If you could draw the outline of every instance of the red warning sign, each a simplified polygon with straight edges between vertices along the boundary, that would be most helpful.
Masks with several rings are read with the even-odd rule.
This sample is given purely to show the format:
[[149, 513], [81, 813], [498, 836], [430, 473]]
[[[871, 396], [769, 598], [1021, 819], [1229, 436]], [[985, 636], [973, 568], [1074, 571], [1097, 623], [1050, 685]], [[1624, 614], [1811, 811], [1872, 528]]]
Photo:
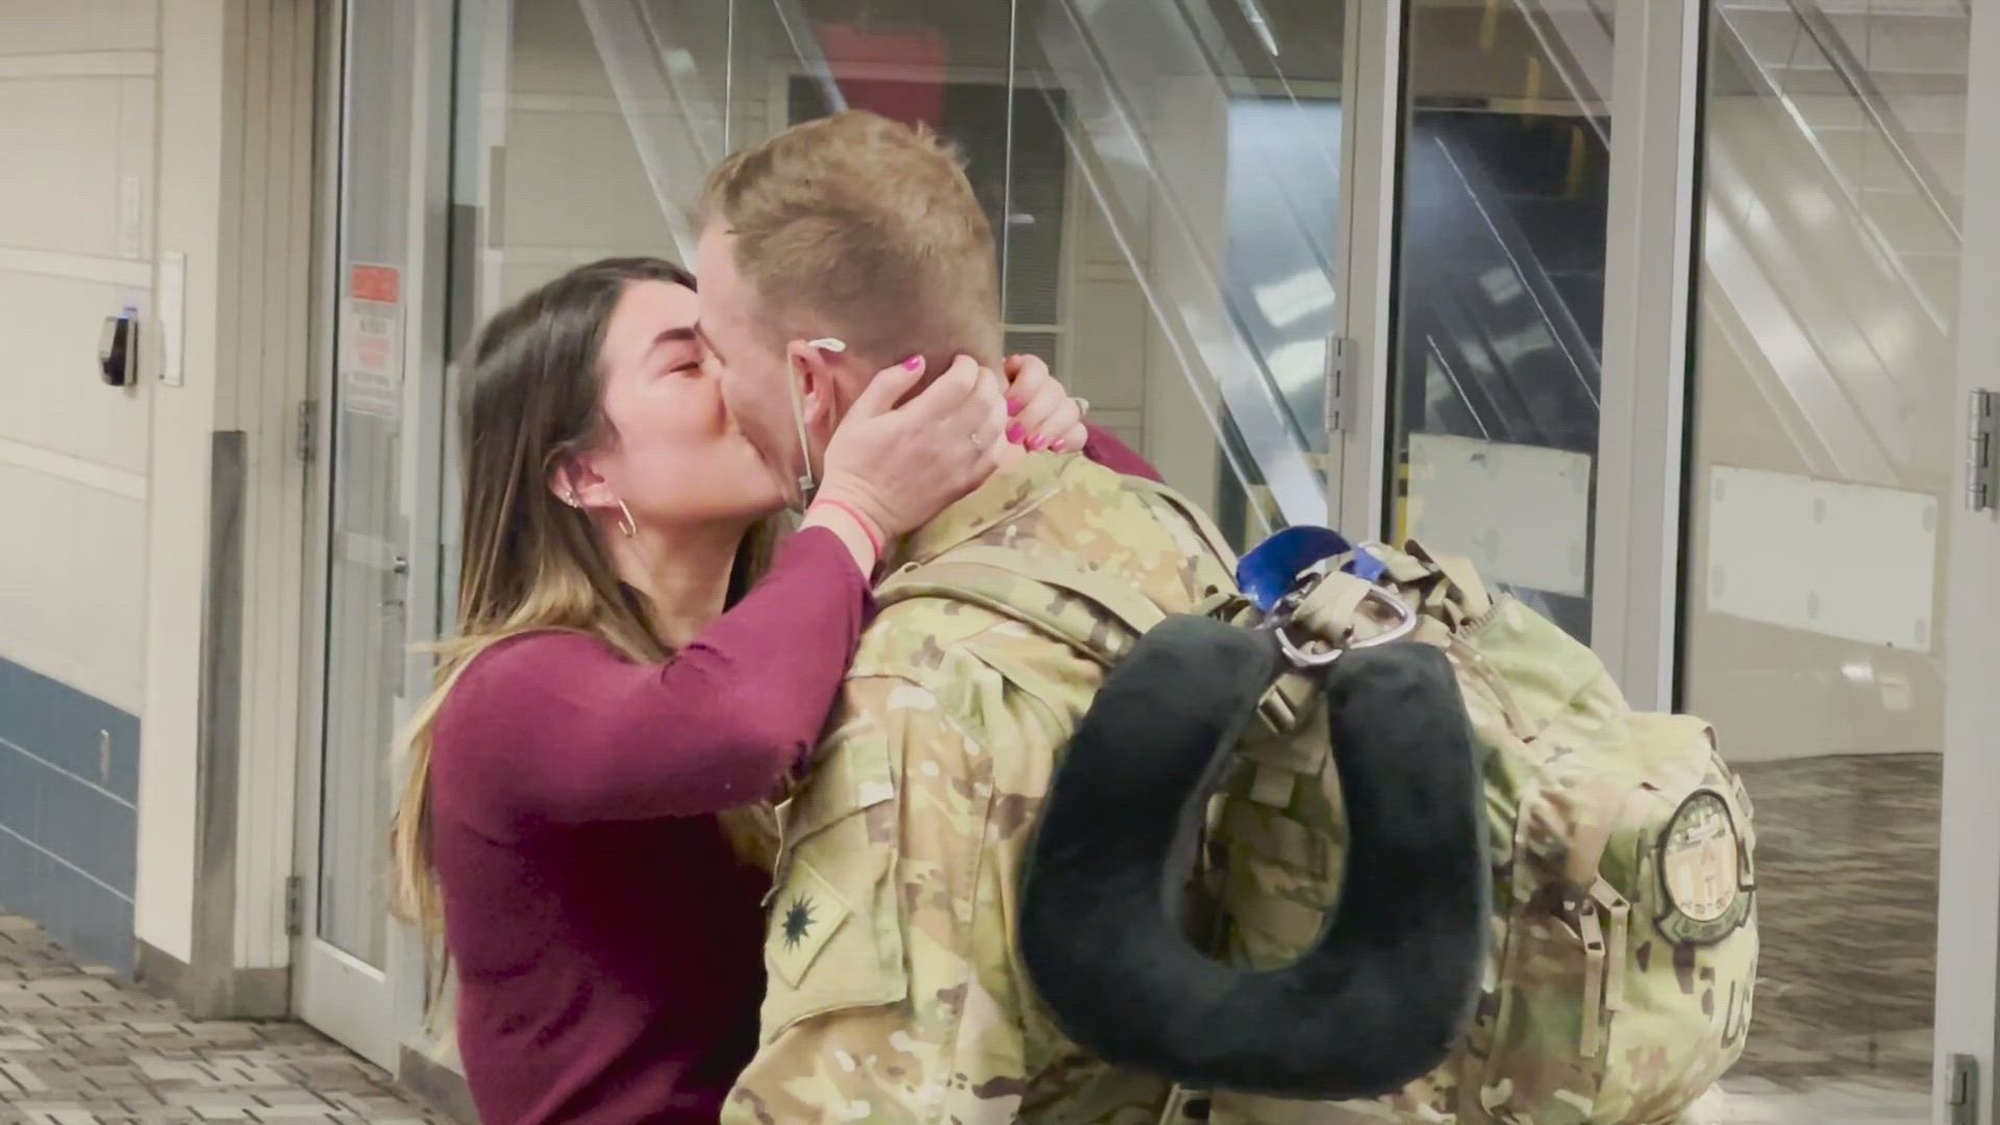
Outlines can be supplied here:
[[396, 304], [400, 302], [400, 271], [394, 267], [375, 265], [353, 265], [350, 270], [349, 296], [352, 300]]

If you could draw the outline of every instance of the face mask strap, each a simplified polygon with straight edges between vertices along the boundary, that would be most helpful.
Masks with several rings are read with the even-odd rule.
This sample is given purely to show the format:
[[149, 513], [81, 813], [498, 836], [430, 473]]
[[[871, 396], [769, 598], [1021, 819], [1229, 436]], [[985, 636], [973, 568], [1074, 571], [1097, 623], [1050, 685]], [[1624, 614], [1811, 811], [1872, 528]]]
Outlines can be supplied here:
[[[803, 464], [803, 472], [795, 481], [799, 491], [799, 505], [801, 511], [813, 501], [819, 483], [812, 467], [812, 458], [806, 422], [804, 401], [796, 379], [788, 377], [787, 383]], [[832, 337], [820, 337], [806, 342], [808, 346], [830, 353], [841, 354], [847, 350], [846, 342]]]

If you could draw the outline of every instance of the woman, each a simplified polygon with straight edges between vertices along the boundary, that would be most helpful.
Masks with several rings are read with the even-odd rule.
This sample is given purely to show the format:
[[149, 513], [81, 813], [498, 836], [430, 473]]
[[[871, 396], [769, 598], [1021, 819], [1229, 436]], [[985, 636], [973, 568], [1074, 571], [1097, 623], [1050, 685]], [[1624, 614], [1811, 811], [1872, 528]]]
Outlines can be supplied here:
[[[818, 737], [869, 609], [869, 577], [885, 544], [909, 530], [892, 512], [928, 518], [976, 486], [994, 466], [968, 432], [1061, 448], [1083, 440], [1079, 409], [1036, 362], [1021, 364], [1004, 406], [997, 380], [964, 358], [904, 406], [894, 405], [921, 377], [921, 359], [879, 375], [828, 446], [821, 489], [796, 533], [763, 565], [783, 502], [779, 485], [728, 416], [696, 335], [693, 277], [666, 262], [634, 259], [599, 262], [564, 275], [495, 317], [476, 342], [463, 416], [465, 494], [459, 637], [444, 647], [437, 690], [417, 715], [409, 740], [410, 776], [393, 835], [397, 912], [443, 940], [458, 969], [458, 1043], [474, 1098], [489, 1125], [553, 1122], [709, 1122], [754, 1047], [770, 840], [758, 814]], [[1143, 470], [1135, 455], [1110, 441], [1101, 458], [1115, 467]]]

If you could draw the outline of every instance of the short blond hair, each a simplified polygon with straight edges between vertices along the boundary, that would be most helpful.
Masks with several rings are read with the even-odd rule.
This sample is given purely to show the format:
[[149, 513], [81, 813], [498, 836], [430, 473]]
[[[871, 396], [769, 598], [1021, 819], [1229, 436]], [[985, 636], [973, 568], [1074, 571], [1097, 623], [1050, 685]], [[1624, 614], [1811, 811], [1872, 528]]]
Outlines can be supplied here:
[[702, 218], [731, 230], [736, 267], [759, 300], [758, 321], [787, 340], [815, 318], [814, 331], [834, 331], [858, 356], [884, 367], [913, 353], [926, 355], [936, 372], [961, 351], [997, 368], [1003, 346], [994, 235], [953, 147], [922, 126], [912, 127], [858, 109], [802, 123], [725, 159], [708, 177], [701, 203]]

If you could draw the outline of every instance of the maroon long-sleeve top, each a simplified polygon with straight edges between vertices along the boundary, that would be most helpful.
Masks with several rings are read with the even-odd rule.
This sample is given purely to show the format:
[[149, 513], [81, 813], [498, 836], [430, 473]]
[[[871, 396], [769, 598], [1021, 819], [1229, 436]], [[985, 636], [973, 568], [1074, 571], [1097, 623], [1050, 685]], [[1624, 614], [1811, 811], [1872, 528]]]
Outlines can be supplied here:
[[[837, 537], [817, 528], [791, 537], [758, 587], [664, 665], [633, 665], [593, 638], [551, 631], [496, 644], [466, 669], [437, 719], [432, 756], [435, 859], [443, 889], [446, 936], [458, 972], [458, 1045], [474, 1100], [486, 1125], [712, 1123], [733, 1080], [754, 1051], [762, 969], [764, 874], [736, 861], [713, 814], [772, 794], [820, 733], [872, 606], [868, 582]], [[1151, 467], [1116, 439], [1095, 429], [1085, 454], [1112, 469], [1158, 479]]]

